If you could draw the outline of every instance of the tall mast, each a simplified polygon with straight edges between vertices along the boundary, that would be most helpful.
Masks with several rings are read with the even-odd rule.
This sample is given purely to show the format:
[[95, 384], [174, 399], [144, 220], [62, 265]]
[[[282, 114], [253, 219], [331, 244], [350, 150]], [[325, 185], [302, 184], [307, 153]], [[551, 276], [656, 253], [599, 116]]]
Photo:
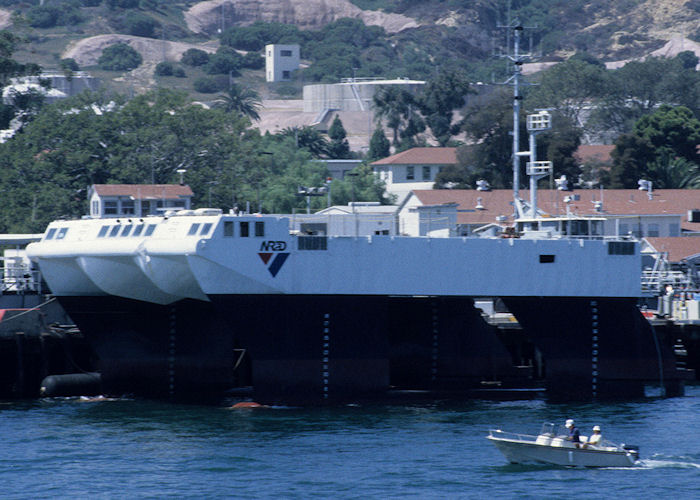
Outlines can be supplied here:
[[[522, 52], [520, 47], [522, 32], [530, 27], [524, 27], [517, 19], [506, 26], [498, 26], [498, 28], [507, 30], [505, 52], [498, 55], [506, 58], [512, 63], [511, 76], [502, 84], [509, 84], [513, 86], [513, 129], [512, 133], [513, 137], [512, 153], [513, 173], [513, 196], [516, 203], [519, 198], [520, 176], [520, 150], [519, 123], [520, 103], [523, 98], [521, 94], [522, 65], [526, 62], [534, 60], [535, 56], [530, 52]], [[512, 49], [510, 45], [510, 34], [512, 30], [513, 38]]]

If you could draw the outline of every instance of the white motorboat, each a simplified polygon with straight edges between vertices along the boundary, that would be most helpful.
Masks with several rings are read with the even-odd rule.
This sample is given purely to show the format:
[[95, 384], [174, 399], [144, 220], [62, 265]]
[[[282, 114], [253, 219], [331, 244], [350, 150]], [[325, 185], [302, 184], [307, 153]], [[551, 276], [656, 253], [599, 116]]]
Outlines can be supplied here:
[[574, 443], [568, 440], [566, 434], [557, 431], [555, 424], [545, 422], [539, 435], [535, 436], [505, 432], [501, 430], [490, 430], [487, 437], [504, 455], [510, 463], [541, 463], [565, 466], [590, 467], [633, 467], [639, 458], [638, 448], [633, 446], [620, 445], [604, 440], [595, 445], [586, 443], [586, 436], [581, 436], [581, 443]]

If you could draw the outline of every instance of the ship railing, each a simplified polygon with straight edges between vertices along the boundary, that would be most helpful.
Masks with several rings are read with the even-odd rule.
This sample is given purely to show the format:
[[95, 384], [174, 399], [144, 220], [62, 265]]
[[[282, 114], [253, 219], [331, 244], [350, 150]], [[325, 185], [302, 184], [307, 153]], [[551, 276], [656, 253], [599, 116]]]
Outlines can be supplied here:
[[682, 288], [687, 289], [692, 288], [693, 284], [688, 275], [680, 271], [660, 270], [643, 270], [641, 278], [641, 286], [643, 292], [660, 293], [668, 286], [675, 288]]
[[0, 271], [2, 274], [2, 281], [0, 287], [0, 293], [6, 293], [21, 294], [28, 293], [42, 294], [42, 284], [41, 275], [38, 270], [28, 270], [24, 267], [20, 269], [12, 267], [3, 267]]

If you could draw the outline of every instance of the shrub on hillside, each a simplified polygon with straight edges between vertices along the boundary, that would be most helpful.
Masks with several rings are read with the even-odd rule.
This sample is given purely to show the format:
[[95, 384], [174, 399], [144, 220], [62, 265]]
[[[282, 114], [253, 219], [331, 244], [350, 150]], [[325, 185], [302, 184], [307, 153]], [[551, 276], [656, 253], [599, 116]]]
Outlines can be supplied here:
[[167, 62], [161, 62], [156, 65], [154, 72], [156, 76], [172, 76], [174, 72], [174, 66], [172, 62], [165, 61]]
[[124, 43], [116, 43], [104, 49], [103, 53], [98, 60], [99, 67], [106, 70], [119, 71], [127, 71], [138, 67], [143, 61], [142, 57], [135, 49]]
[[127, 33], [134, 36], [154, 38], [156, 34], [156, 29], [160, 27], [160, 23], [151, 17], [147, 15], [136, 12], [128, 12], [124, 19], [124, 26]]
[[155, 69], [155, 76], [166, 76], [185, 77], [186, 75], [184, 69], [173, 62], [166, 61], [158, 64]]
[[250, 69], [259, 69], [263, 68], [265, 64], [265, 60], [259, 53], [251, 51], [245, 54], [242, 61], [242, 67]]
[[195, 49], [189, 49], [184, 52], [181, 58], [181, 63], [191, 66], [201, 66], [209, 62], [209, 54], [203, 50]]
[[242, 50], [255, 51], [259, 51], [263, 49], [266, 44], [285, 43], [301, 43], [304, 39], [304, 35], [296, 26], [287, 24], [277, 23], [267, 23], [258, 21], [247, 27], [238, 27], [230, 28], [224, 31], [221, 36], [221, 44], [227, 46]]
[[227, 87], [228, 83], [226, 78], [208, 77], [202, 77], [195, 80], [193, 84], [194, 88], [197, 92], [204, 93], [215, 93], [223, 90]]
[[27, 11], [27, 16], [30, 26], [37, 28], [51, 28], [57, 26], [66, 26], [78, 24], [84, 20], [79, 10], [73, 4], [66, 2], [61, 2], [48, 5], [40, 5], [32, 7]]
[[68, 71], [75, 72], [80, 70], [78, 63], [72, 58], [66, 58], [60, 60], [60, 66], [64, 71]]
[[111, 9], [120, 8], [125, 9], [134, 8], [138, 8], [140, 0], [106, 0], [107, 5]]
[[243, 65], [243, 57], [234, 50], [228, 47], [220, 47], [218, 51], [209, 57], [209, 62], [205, 65], [204, 70], [209, 74], [230, 74], [228, 73], [238, 74], [240, 69]]

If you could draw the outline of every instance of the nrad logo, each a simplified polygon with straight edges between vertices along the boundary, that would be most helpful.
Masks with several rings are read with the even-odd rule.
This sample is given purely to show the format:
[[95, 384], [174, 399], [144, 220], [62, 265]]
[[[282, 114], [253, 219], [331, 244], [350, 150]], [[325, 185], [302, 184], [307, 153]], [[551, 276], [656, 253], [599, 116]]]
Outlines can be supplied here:
[[276, 252], [281, 252], [287, 249], [287, 243], [284, 241], [280, 241], [270, 240], [268, 241], [263, 241], [261, 244], [260, 251], [271, 252], [269, 251]]
[[268, 270], [273, 277], [276, 277], [289, 255], [289, 252], [282, 252], [275, 254], [271, 252], [260, 252], [258, 254], [263, 263], [266, 265]]

